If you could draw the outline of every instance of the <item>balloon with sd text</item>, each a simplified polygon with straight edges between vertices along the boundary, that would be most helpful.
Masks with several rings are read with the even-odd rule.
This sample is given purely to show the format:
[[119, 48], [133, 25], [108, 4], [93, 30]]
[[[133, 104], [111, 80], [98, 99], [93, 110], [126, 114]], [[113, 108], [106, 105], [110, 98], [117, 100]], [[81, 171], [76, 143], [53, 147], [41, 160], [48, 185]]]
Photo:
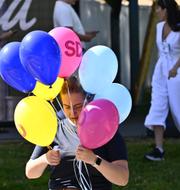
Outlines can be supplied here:
[[76, 70], [81, 62], [82, 56], [82, 49], [81, 42], [79, 38], [75, 32], [70, 29], [66, 27], [57, 27], [53, 29], [48, 33], [56, 40], [57, 44], [58, 43], [60, 50], [61, 48], [62, 55], [61, 64], [61, 68], [58, 76], [63, 78], [71, 76]]

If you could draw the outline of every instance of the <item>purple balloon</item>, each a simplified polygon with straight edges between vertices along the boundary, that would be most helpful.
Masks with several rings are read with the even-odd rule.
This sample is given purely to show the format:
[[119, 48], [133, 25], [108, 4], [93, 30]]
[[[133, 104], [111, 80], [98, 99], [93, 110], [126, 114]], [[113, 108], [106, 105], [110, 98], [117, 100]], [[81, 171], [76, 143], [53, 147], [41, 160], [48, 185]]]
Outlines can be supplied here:
[[90, 149], [94, 149], [100, 147], [105, 144], [112, 139], [116, 132], [118, 128], [119, 118], [118, 111], [116, 107], [111, 101], [104, 99], [100, 99], [93, 101], [87, 105], [85, 107], [80, 114], [78, 121], [78, 133], [80, 140], [81, 144], [85, 147]]

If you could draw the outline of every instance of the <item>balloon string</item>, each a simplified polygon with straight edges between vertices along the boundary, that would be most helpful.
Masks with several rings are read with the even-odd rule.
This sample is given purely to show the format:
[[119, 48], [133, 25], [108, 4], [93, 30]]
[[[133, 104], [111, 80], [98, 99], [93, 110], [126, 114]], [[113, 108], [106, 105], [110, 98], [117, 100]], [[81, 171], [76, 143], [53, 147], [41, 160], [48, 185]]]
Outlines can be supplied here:
[[[79, 165], [80, 163], [80, 171], [79, 169], [80, 173], [80, 179], [83, 186], [84, 187], [86, 188], [84, 189], [91, 190], [92, 190], [91, 186], [92, 185], [88, 183], [85, 177], [82, 172], [82, 163], [85, 163], [81, 161], [80, 161]], [[85, 172], [88, 174], [88, 171]], [[89, 179], [89, 174], [88, 177]], [[90, 179], [89, 180], [90, 182]]]
[[74, 111], [71, 99], [71, 96], [68, 83], [66, 79], [65, 81], [67, 85], [67, 90], [70, 104], [71, 111], [71, 115], [72, 113], [74, 117]]
[[84, 108], [87, 103], [87, 100], [88, 94], [86, 94], [83, 104], [82, 110]]
[[32, 93], [30, 91], [27, 96], [29, 96], [27, 97], [31, 96]]
[[52, 102], [50, 100], [50, 103], [55, 111], [56, 113], [56, 117], [59, 122], [61, 121], [57, 114], [58, 112], [56, 108]]
[[87, 166], [85, 162], [83, 162], [84, 166], [86, 170], [86, 172], [88, 176], [90, 189], [92, 190], [92, 185], [90, 179], [90, 177]]
[[[84, 180], [84, 181], [87, 185], [89, 189], [92, 189], [92, 185], [90, 179], [89, 173], [87, 167], [85, 163], [81, 161], [81, 165], [82, 165], [83, 164], [87, 174], [89, 180], [89, 184], [87, 181], [85, 177], [82, 172], [82, 168], [81, 170], [80, 170], [82, 178], [81, 178], [83, 182], [83, 178]], [[81, 166], [81, 168], [83, 167]]]
[[[86, 190], [92, 190], [92, 185], [90, 179], [89, 173], [87, 167], [85, 163], [81, 161], [78, 161], [75, 159], [74, 158], [73, 165], [75, 176], [79, 185], [81, 188], [81, 189]], [[82, 163], [84, 166], [88, 177], [88, 181], [87, 180], [83, 174], [82, 171]], [[79, 174], [79, 178], [76, 170], [76, 169], [77, 167]], [[89, 183], [87, 182], [89, 181]]]
[[[73, 131], [73, 130], [70, 125], [67, 124], [67, 123], [64, 125], [63, 126], [65, 126], [64, 128], [64, 130], [66, 130], [70, 135], [72, 135], [74, 138], [80, 139], [78, 138], [76, 131]], [[66, 125], [66, 126], [65, 125]]]
[[59, 106], [63, 113], [66, 118], [67, 118], [67, 115], [66, 115], [62, 106], [58, 98], [57, 97], [55, 98]]
[[[67, 123], [66, 122], [66, 127], [64, 127], [65, 130], [74, 137], [78, 138], [77, 137], [77, 132], [72, 130], [72, 127]], [[66, 115], [62, 106], [60, 102], [56, 96], [56, 99], [65, 117], [67, 120], [67, 115]], [[62, 122], [61, 119], [60, 121]], [[58, 114], [57, 113], [57, 115], [58, 115]], [[63, 124], [63, 126], [64, 126], [64, 125]]]
[[48, 150], [52, 150], [53, 148], [49, 145], [48, 147], [47, 145]]
[[[65, 130], [74, 137], [77, 138], [77, 132], [72, 130], [72, 127], [67, 123], [66, 122], [66, 127], [64, 127]], [[62, 106], [58, 98], [56, 96], [56, 100], [60, 107], [63, 113], [67, 120], [67, 115], [66, 115]], [[62, 121], [58, 118], [61, 123]], [[57, 115], [58, 117], [58, 114]]]
[[73, 167], [75, 176], [78, 183], [81, 188], [82, 189], [83, 189], [81, 184], [79, 180], [78, 174], [77, 173], [76, 168], [77, 162], [76, 164], [76, 159], [74, 159], [73, 162]]
[[56, 112], [57, 113], [58, 112], [56, 108], [52, 102], [51, 100], [50, 103]]

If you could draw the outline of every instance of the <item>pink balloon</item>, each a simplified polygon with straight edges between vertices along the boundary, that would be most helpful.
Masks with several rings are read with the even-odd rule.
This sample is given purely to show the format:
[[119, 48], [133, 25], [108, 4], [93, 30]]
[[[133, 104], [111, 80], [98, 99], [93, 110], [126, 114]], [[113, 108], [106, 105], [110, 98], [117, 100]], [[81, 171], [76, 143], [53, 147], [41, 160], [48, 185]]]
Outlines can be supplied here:
[[63, 78], [71, 76], [71, 74], [73, 74], [78, 67], [81, 61], [82, 57], [82, 49], [81, 42], [79, 38], [75, 32], [68, 28], [64, 27], [57, 27], [53, 29], [48, 33], [56, 40], [61, 50], [62, 55], [60, 71], [59, 73], [59, 77]]
[[112, 139], [116, 132], [118, 128], [119, 118], [118, 111], [116, 107], [111, 101], [103, 99], [100, 99], [93, 101], [87, 105], [85, 107], [80, 114], [78, 121], [78, 133], [80, 140], [81, 144], [85, 147], [90, 149], [94, 149], [100, 147], [105, 144]]

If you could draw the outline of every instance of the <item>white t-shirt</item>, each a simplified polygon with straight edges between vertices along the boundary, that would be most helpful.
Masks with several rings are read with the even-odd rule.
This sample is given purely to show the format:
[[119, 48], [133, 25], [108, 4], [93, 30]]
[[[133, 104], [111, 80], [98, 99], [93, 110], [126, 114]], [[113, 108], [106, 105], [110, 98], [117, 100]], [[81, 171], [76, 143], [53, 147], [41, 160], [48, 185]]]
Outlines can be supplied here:
[[[73, 28], [74, 31], [80, 34], [84, 35], [85, 33], [85, 31], [79, 18], [77, 14], [70, 4], [67, 3], [63, 1], [58, 0], [60, 1], [56, 1], [54, 9], [53, 18], [54, 27], [69, 27]], [[83, 44], [82, 44], [83, 46], [85, 45]]]
[[73, 8], [72, 9], [71, 5], [63, 1], [59, 1], [61, 0], [57, 1], [56, 1], [54, 9], [53, 22], [54, 20], [54, 27], [60, 27], [58, 26], [68, 27], [72, 27], [74, 31], [75, 31], [80, 34], [85, 34], [85, 31], [77, 14]]

